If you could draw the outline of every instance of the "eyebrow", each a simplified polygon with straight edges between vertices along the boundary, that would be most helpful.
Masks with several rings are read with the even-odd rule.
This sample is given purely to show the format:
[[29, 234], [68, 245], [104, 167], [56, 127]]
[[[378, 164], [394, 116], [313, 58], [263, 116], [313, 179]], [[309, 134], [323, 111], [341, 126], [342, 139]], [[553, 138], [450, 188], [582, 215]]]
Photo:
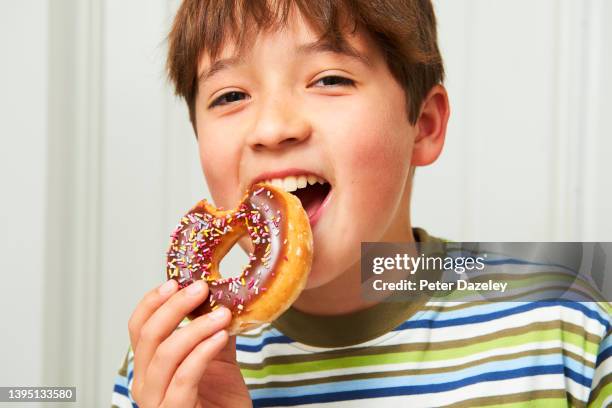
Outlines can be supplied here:
[[[299, 55], [306, 55], [318, 53], [331, 53], [340, 54], [352, 58], [366, 65], [370, 65], [370, 60], [364, 55], [360, 53], [353, 47], [347, 44], [338, 46], [332, 44], [325, 40], [319, 40], [315, 42], [299, 45], [296, 52]], [[240, 53], [232, 57], [217, 60], [207, 69], [202, 72], [198, 79], [198, 84], [202, 84], [218, 73], [224, 70], [237, 65], [244, 64], [244, 58]]]

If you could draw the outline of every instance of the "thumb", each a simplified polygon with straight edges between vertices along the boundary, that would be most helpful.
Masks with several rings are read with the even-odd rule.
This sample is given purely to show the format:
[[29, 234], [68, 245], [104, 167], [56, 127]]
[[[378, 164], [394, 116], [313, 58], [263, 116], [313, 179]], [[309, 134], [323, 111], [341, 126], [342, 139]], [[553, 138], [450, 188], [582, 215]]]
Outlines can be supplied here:
[[222, 350], [218, 354], [216, 359], [222, 361], [232, 363], [236, 363], [236, 336], [231, 336]]

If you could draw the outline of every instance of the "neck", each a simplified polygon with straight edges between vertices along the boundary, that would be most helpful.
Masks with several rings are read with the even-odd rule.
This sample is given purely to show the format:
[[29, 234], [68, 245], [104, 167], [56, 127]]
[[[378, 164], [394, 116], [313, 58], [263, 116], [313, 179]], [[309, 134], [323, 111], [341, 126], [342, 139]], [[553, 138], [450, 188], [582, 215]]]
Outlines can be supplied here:
[[[351, 313], [371, 307], [378, 303], [374, 301], [368, 301], [363, 298], [361, 291], [361, 277], [360, 262], [357, 261], [344, 271], [342, 274], [332, 281], [319, 287], [303, 291], [300, 296], [293, 305], [294, 308], [302, 312], [315, 315], [338, 315]], [[414, 242], [415, 240], [410, 223], [409, 221], [386, 233], [381, 241], [385, 242]]]
[[[303, 291], [292, 307], [304, 313], [315, 315], [341, 315], [359, 311], [373, 306], [379, 302], [368, 301], [364, 300], [361, 291], [361, 280], [360, 259], [351, 265], [337, 278], [319, 287]], [[411, 210], [410, 202], [413, 170], [411, 168], [408, 181], [404, 189], [398, 210], [395, 215], [395, 220], [381, 238], [380, 242], [415, 242], [410, 216]]]
[[377, 302], [369, 302], [362, 299], [360, 284], [360, 266], [358, 262], [349, 267], [344, 273], [332, 281], [320, 287], [315, 288], [303, 291], [300, 296], [292, 306], [302, 312], [317, 315], [337, 315], [350, 313], [367, 308], [375, 304]]

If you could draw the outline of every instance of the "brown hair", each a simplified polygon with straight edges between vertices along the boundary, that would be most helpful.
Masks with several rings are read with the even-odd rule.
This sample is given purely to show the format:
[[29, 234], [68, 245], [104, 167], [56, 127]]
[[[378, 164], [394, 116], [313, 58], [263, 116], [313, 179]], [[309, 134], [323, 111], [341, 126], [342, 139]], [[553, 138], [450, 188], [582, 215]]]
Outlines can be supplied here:
[[352, 21], [355, 29], [359, 26], [367, 30], [383, 52], [391, 72], [404, 89], [406, 94], [408, 118], [412, 124], [416, 123], [423, 100], [434, 85], [443, 82], [444, 69], [437, 43], [436, 20], [431, 0], [184, 0], [178, 10], [168, 37], [169, 45], [167, 68], [169, 78], [174, 85], [176, 94], [184, 98], [187, 102], [191, 122], [195, 131], [195, 102], [198, 85], [197, 70], [199, 58], [206, 51], [213, 62], [224, 45], [225, 40], [229, 38], [234, 41], [240, 53], [247, 44], [247, 39], [253, 39], [253, 30], [259, 31], [286, 26], [292, 6], [296, 6], [303, 17], [321, 35], [320, 39], [326, 41], [339, 50], [347, 48], [342, 21]]

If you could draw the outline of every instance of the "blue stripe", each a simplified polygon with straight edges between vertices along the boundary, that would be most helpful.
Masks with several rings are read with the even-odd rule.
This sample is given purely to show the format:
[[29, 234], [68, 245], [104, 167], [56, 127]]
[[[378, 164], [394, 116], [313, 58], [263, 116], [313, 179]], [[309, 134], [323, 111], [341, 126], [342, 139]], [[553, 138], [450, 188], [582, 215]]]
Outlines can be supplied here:
[[128, 385], [128, 380], [125, 376], [118, 374], [115, 378], [115, 384], [123, 387], [127, 387]]
[[600, 351], [597, 357], [596, 363], [596, 367], [599, 367], [604, 361], [612, 356], [612, 347], [608, 347], [608, 348], [602, 351]]
[[293, 406], [301, 404], [333, 402], [360, 399], [382, 397], [423, 394], [449, 391], [474, 384], [483, 382], [504, 380], [516, 378], [550, 374], [558, 374], [563, 372], [564, 368], [562, 365], [545, 366], [527, 367], [514, 370], [486, 373], [457, 381], [437, 384], [381, 388], [368, 390], [357, 390], [290, 397], [253, 399], [253, 403], [254, 407], [286, 406]]
[[590, 388], [592, 381], [592, 377], [588, 378], [576, 372], [570, 368], [566, 366], [564, 369], [565, 376], [572, 379], [574, 381], [588, 388]]
[[277, 337], [283, 334], [270, 325], [265, 328], [255, 337], [245, 337], [238, 335], [236, 338], [237, 343], [243, 345], [255, 345], [259, 343], [262, 339], [270, 337]]
[[116, 384], [115, 383], [113, 391], [129, 398], [128, 389], [122, 385]]
[[281, 335], [282, 336], [267, 337], [263, 339], [263, 341], [258, 344], [252, 345], [240, 344], [236, 344], [236, 349], [240, 351], [253, 352], [257, 352], [261, 351], [264, 346], [271, 344], [289, 344], [293, 342], [293, 340], [287, 336]]
[[128, 393], [128, 389], [127, 388], [117, 384], [115, 384], [114, 387], [114, 392], [124, 396], [131, 402], [133, 408], [138, 408], [138, 406], [130, 397]]
[[[490, 372], [499, 371], [509, 371], [527, 367], [560, 365], [563, 356], [558, 353], [539, 356], [530, 356], [503, 361], [498, 361], [481, 364], [476, 361], [473, 366], [452, 372], [446, 373], [411, 375], [398, 376], [395, 372], [395, 376], [380, 378], [372, 378], [360, 380], [339, 381], [312, 385], [258, 389], [251, 391], [251, 397], [255, 399], [272, 398], [287, 395], [307, 395], [320, 394], [332, 391], [339, 392], [355, 390], [375, 389], [385, 387], [401, 387], [409, 385], [414, 386], [452, 382]], [[569, 358], [564, 361], [564, 366], [569, 369], [566, 375], [578, 383], [590, 382], [590, 380], [580, 375], [575, 371], [581, 371], [588, 375], [593, 375], [595, 371]]]
[[479, 314], [483, 314], [501, 311], [523, 304], [528, 304], [531, 302], [492, 302], [484, 304], [479, 304], [475, 303], [467, 307], [455, 310], [424, 310], [417, 318], [412, 320], [422, 320], [426, 319], [433, 320], [448, 320], [456, 318], [468, 317], [477, 313]]
[[575, 274], [578, 272], [564, 265], [557, 264], [553, 264], [530, 262], [522, 260], [517, 259], [507, 258], [508, 259], [490, 260], [483, 261], [484, 264], [489, 265], [500, 265], [504, 264], [521, 265], [547, 266], [552, 266], [564, 269]]
[[600, 350], [603, 350], [609, 347], [612, 347], [612, 333], [607, 334], [600, 343]]
[[400, 325], [396, 330], [404, 330], [414, 328], [439, 328], [486, 322], [519, 313], [530, 311], [535, 309], [556, 306], [560, 305], [569, 308], [580, 311], [587, 316], [598, 321], [608, 329], [610, 325], [610, 322], [601, 317], [598, 313], [585, 307], [582, 303], [550, 301], [533, 302], [505, 310], [491, 313], [469, 316], [461, 318], [442, 320], [427, 320], [427, 319], [412, 321], [407, 321]]

